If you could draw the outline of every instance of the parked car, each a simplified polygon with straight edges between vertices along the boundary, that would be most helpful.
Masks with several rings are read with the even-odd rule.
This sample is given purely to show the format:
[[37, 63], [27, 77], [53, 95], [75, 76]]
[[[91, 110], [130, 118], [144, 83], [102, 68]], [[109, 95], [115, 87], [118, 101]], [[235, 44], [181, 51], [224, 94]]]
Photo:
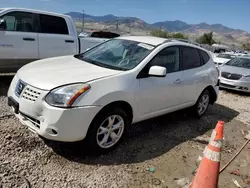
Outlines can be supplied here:
[[[108, 31], [104, 31], [100, 30], [101, 31], [84, 31], [79, 34], [80, 41], [82, 42], [82, 43], [81, 48], [82, 51], [85, 51], [95, 46], [112, 38], [115, 38], [120, 36], [119, 34], [112, 32]], [[85, 41], [83, 42], [81, 41]]]
[[35, 60], [52, 57], [78, 54], [94, 46], [106, 41], [104, 38], [91, 37], [83, 38], [78, 38], [76, 27], [72, 18], [66, 15], [53, 13], [42, 11], [18, 8], [6, 8], [4, 9], [0, 9], [0, 72], [8, 72], [17, 70], [24, 65]]
[[220, 87], [229, 89], [241, 91], [250, 93], [250, 57], [244, 56], [240, 56], [228, 62], [224, 65], [220, 67]]
[[23, 124], [28, 126], [32, 131], [47, 139], [68, 142], [72, 142], [85, 139], [86, 146], [97, 152], [102, 153], [114, 148], [129, 129], [131, 124], [182, 109], [190, 107], [195, 115], [199, 117], [205, 113], [209, 105], [216, 101], [218, 92], [218, 72], [209, 53], [202, 48], [188, 43], [179, 41], [147, 36], [125, 36], [112, 39], [78, 55], [52, 58], [36, 61], [21, 68], [13, 79], [8, 92], [8, 104], [13, 107], [16, 115]]
[[232, 59], [236, 57], [236, 55], [227, 53], [222, 53], [220, 54], [219, 54], [213, 58], [215, 64], [219, 66], [225, 63], [226, 63]]

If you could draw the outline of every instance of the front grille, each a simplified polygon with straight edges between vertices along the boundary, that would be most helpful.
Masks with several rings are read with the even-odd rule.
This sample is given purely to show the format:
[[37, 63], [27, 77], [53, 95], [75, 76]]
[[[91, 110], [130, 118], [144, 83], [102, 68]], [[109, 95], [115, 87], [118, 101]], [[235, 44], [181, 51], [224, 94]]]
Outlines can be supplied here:
[[237, 87], [232, 85], [221, 83], [220, 82], [220, 86], [223, 87], [228, 88], [232, 88], [232, 89]]
[[38, 89], [32, 87], [27, 85], [24, 90], [21, 97], [24, 99], [34, 102], [37, 100], [41, 93]]
[[226, 72], [222, 72], [221, 75], [222, 77], [232, 80], [238, 80], [242, 78], [242, 75], [238, 74], [234, 74]]

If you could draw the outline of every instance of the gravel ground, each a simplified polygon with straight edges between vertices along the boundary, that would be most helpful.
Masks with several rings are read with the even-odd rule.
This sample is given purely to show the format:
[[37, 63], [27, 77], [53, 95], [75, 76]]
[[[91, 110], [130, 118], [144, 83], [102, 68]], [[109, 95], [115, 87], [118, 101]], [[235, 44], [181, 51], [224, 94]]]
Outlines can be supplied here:
[[[16, 118], [7, 116], [0, 119], [0, 187], [25, 187], [24, 177], [30, 182], [31, 187], [43, 188], [61, 188], [68, 187], [72, 188], [93, 187], [148, 187], [165, 188], [180, 187], [177, 182], [183, 178], [191, 180], [193, 176], [192, 173], [197, 167], [196, 159], [204, 150], [206, 143], [194, 138], [208, 138], [218, 119], [226, 121], [225, 130], [225, 140], [223, 145], [222, 158], [221, 162], [223, 166], [232, 157], [245, 141], [244, 136], [250, 128], [250, 96], [225, 91], [221, 91], [220, 96], [216, 104], [212, 106], [204, 117], [200, 119], [195, 119], [189, 116], [183, 111], [171, 114], [157, 118], [134, 125], [130, 133], [121, 145], [114, 151], [106, 155], [97, 157], [88, 155], [84, 148], [74, 144], [66, 144], [44, 141], [19, 123]], [[250, 143], [220, 176], [219, 187], [226, 188], [232, 188], [236, 187], [233, 183], [232, 178], [238, 181], [242, 187], [249, 187], [245, 180], [250, 177], [250, 158], [249, 154], [250, 148]], [[6, 104], [6, 93], [11, 77], [0, 77], [0, 116], [8, 115], [12, 113], [10, 109]], [[236, 176], [228, 173], [235, 169], [240, 169], [240, 176]], [[155, 169], [154, 173], [147, 170], [152, 167]]]

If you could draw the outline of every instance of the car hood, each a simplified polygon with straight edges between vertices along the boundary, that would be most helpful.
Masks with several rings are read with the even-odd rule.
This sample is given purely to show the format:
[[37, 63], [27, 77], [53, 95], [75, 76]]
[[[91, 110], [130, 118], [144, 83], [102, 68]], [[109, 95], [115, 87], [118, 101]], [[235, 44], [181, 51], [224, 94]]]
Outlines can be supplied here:
[[50, 58], [36, 61], [32, 63], [28, 64], [20, 69], [17, 74], [19, 78], [28, 84], [38, 88], [46, 90], [50, 90], [56, 87], [67, 84], [74, 83], [78, 83], [80, 82], [85, 83], [94, 80], [121, 73], [122, 71], [115, 70], [109, 69], [94, 65], [78, 59], [73, 56], [61, 56], [63, 57]]
[[225, 63], [231, 60], [229, 59], [224, 58], [216, 57], [213, 59], [215, 63]]
[[226, 72], [230, 73], [239, 74], [245, 76], [250, 75], [250, 69], [243, 68], [232, 66], [222, 65], [224, 66], [220, 66], [219, 68], [221, 72]]

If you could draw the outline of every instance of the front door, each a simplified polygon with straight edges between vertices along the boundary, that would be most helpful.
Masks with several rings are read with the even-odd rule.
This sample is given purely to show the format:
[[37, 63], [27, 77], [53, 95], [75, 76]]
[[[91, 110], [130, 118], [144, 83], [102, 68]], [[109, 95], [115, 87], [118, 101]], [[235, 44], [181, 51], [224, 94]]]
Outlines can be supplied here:
[[0, 19], [5, 19], [7, 27], [5, 30], [0, 30], [0, 69], [15, 69], [19, 68], [25, 64], [33, 61], [38, 59], [38, 35], [36, 31], [36, 23], [35, 14], [26, 12], [13, 11], [15, 12], [9, 12], [1, 16], [0, 15]]
[[140, 120], [146, 119], [172, 111], [177, 108], [183, 103], [182, 75], [182, 73], [180, 70], [180, 50], [178, 46], [171, 46], [173, 47], [168, 47], [164, 49], [155, 56], [147, 66], [149, 68], [154, 65], [166, 67], [167, 71], [167, 75], [164, 77], [147, 77], [139, 79], [139, 90], [137, 95], [138, 103], [138, 107], [139, 113], [141, 117]]

